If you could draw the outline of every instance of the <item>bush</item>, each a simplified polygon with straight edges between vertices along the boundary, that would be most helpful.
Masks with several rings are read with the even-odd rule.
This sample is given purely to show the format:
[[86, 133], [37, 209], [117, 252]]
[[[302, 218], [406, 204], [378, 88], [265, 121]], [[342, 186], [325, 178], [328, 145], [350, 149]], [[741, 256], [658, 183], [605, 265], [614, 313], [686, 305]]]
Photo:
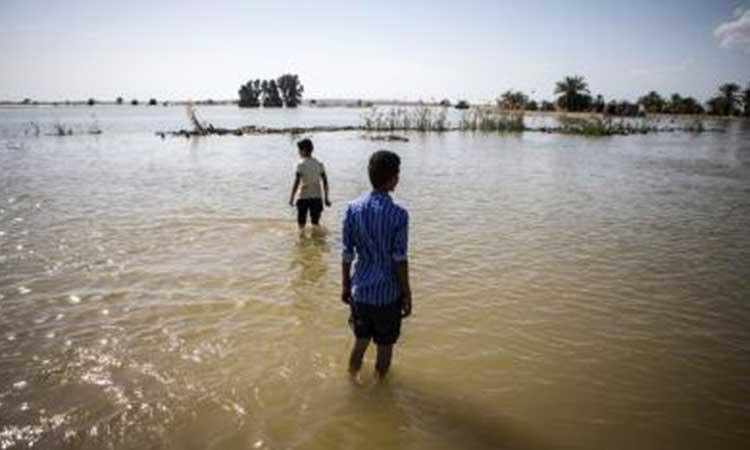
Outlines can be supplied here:
[[470, 108], [470, 104], [465, 100], [460, 100], [456, 103], [455, 108], [458, 109], [468, 109]]
[[486, 107], [481, 107], [464, 113], [459, 128], [464, 131], [512, 132], [525, 131], [523, 111], [515, 112], [504, 111], [498, 108]]

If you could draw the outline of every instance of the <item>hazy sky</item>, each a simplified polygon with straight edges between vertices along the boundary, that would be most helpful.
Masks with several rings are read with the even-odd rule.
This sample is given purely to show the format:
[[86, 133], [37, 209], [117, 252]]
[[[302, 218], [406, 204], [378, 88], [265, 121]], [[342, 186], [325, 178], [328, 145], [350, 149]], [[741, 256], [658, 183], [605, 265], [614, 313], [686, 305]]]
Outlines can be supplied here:
[[718, 0], [641, 0], [409, 1], [322, 0], [299, 2], [286, 1], [216, 0], [209, 1], [0, 0], [0, 99], [36, 98], [54, 100], [96, 98], [221, 99], [236, 98], [239, 85], [251, 78], [271, 78], [287, 72], [300, 74], [307, 98], [312, 98], [489, 99], [510, 88], [524, 90], [534, 98], [552, 98], [555, 81], [566, 75], [581, 74], [587, 78], [593, 93], [610, 98], [634, 99], [652, 89], [667, 95], [676, 92], [706, 100], [721, 82], [750, 83], [750, 1]]

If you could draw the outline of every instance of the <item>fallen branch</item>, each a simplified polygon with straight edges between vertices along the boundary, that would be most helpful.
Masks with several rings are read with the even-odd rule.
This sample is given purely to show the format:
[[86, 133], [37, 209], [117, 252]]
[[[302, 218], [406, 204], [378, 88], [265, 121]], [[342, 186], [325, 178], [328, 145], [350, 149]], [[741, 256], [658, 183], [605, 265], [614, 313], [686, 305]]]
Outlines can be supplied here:
[[211, 135], [233, 135], [237, 136], [248, 135], [263, 135], [286, 134], [296, 135], [308, 133], [355, 131], [363, 131], [365, 128], [358, 126], [327, 126], [305, 127], [287, 127], [283, 128], [265, 127], [260, 127], [252, 125], [232, 129], [228, 128], [217, 128], [210, 124], [200, 130], [196, 129], [192, 130], [164, 131], [158, 131], [155, 135], [165, 138], [166, 136], [183, 137], [187, 138]]

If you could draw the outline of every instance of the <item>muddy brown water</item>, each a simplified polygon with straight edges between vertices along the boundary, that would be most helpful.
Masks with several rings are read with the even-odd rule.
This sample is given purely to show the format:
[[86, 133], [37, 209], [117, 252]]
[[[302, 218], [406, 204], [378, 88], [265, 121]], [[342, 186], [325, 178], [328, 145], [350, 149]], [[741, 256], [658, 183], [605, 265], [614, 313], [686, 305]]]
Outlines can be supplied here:
[[[750, 439], [750, 133], [747, 123], [729, 123], [726, 133], [679, 133], [591, 139], [556, 135], [413, 134], [408, 143], [372, 143], [356, 133], [313, 134], [317, 157], [325, 163], [331, 181], [333, 207], [323, 213], [324, 232], [297, 235], [293, 210], [286, 205], [296, 153], [291, 137], [271, 136], [160, 140], [153, 131], [187, 126], [180, 108], [7, 108], [0, 111], [0, 448], [331, 449], [495, 449], [678, 449], [743, 448]], [[352, 386], [345, 375], [349, 338], [346, 309], [339, 302], [340, 221], [346, 201], [368, 189], [366, 162], [370, 153], [384, 146], [403, 156], [401, 183], [393, 197], [411, 212], [410, 251], [415, 315], [406, 321], [388, 383], [375, 383], [368, 354], [363, 386]], [[357, 124], [359, 111], [338, 109], [266, 113], [215, 107], [200, 112], [225, 126], [254, 122], [276, 125]], [[58, 120], [83, 130], [97, 123], [102, 135], [33, 136], [31, 120], [49, 128]]]

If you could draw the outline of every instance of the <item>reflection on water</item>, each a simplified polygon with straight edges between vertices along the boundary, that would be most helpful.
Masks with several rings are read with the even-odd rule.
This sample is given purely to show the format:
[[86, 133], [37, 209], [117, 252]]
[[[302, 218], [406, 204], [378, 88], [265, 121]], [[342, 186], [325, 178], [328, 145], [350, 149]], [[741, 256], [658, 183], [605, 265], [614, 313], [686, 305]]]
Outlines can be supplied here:
[[[749, 287], [750, 152], [746, 122], [730, 122], [727, 133], [654, 135], [593, 139], [527, 133], [508, 137], [478, 134], [421, 135], [389, 147], [403, 155], [402, 179], [395, 196], [411, 213], [410, 253], [415, 314], [405, 322], [389, 381], [379, 386], [368, 372], [361, 388], [347, 382], [345, 366], [350, 340], [346, 308], [339, 300], [341, 215], [346, 202], [368, 189], [366, 161], [380, 145], [347, 133], [312, 136], [331, 179], [333, 207], [324, 211], [321, 229], [298, 233], [293, 210], [285, 203], [297, 150], [287, 137], [271, 136], [160, 140], [151, 131], [182, 126], [183, 110], [167, 108], [144, 112], [150, 117], [128, 117], [127, 107], [98, 114], [104, 133], [98, 137], [24, 137], [22, 126], [34, 112], [0, 110], [0, 208], [0, 448], [358, 448], [679, 449], [742, 448], [749, 438], [746, 376], [750, 372]], [[356, 123], [358, 112], [301, 110], [294, 117], [274, 114], [269, 123]], [[247, 122], [245, 112], [219, 108], [210, 113], [240, 123]], [[86, 121], [85, 114], [73, 108], [56, 110], [63, 122]], [[36, 121], [57, 120], [42, 108]]]
[[298, 277], [294, 278], [291, 284], [291, 288], [304, 290], [310, 285], [314, 285], [324, 277], [328, 271], [327, 262], [323, 260], [323, 255], [330, 252], [330, 248], [328, 242], [328, 230], [323, 227], [308, 227], [299, 233], [299, 238], [295, 246], [291, 260], [290, 269], [291, 273], [297, 273]]

